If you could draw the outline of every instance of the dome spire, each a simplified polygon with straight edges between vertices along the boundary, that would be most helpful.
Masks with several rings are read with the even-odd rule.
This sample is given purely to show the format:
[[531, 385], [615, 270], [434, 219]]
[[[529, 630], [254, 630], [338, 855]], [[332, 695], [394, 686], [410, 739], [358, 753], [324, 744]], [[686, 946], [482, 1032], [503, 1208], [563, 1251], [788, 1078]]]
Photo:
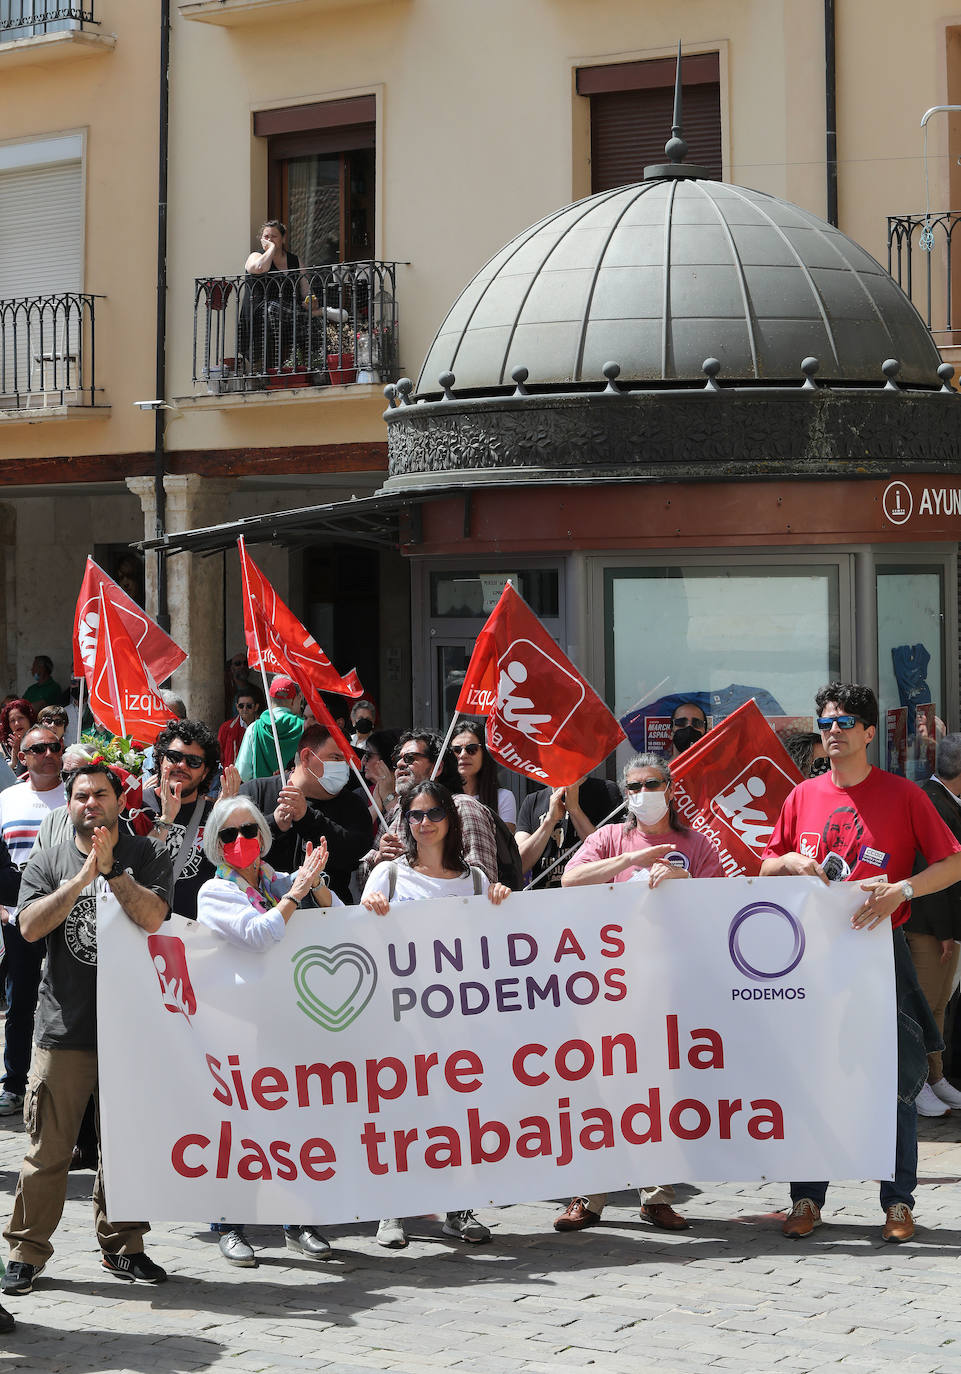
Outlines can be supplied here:
[[684, 163], [689, 148], [682, 136], [682, 45], [679, 39], [677, 50], [672, 135], [665, 145], [665, 154], [669, 160], [666, 164], [657, 164], [646, 166], [644, 170], [644, 179], [649, 180], [666, 178], [709, 179], [711, 174], [706, 167]]

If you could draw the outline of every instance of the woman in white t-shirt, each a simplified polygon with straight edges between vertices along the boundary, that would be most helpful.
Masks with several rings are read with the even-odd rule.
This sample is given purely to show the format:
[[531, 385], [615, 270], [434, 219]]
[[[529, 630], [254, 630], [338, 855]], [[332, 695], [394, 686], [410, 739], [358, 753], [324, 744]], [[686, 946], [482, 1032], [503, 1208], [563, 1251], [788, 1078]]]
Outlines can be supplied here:
[[465, 722], [460, 725], [451, 745], [451, 751], [455, 758], [460, 784], [459, 790], [476, 798], [501, 817], [513, 833], [516, 829], [517, 805], [515, 796], [509, 789], [499, 786], [497, 765], [487, 749], [483, 725], [472, 722]]
[[[392, 903], [445, 897], [487, 894], [490, 901], [497, 906], [511, 891], [501, 883], [490, 884], [484, 872], [465, 863], [462, 831], [458, 813], [449, 789], [434, 781], [414, 783], [401, 795], [401, 837], [406, 845], [406, 856], [395, 861], [380, 863], [370, 872], [360, 903], [375, 915], [388, 916]], [[491, 1231], [468, 1210], [445, 1213], [443, 1233], [475, 1244], [491, 1241]], [[378, 1223], [377, 1243], [389, 1248], [402, 1248], [408, 1241], [401, 1218], [384, 1218]]]

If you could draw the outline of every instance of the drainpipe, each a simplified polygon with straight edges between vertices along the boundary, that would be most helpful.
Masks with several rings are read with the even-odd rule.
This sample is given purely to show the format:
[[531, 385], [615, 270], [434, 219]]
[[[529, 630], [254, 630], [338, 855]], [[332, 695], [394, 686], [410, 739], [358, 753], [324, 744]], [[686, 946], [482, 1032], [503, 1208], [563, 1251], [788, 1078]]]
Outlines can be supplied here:
[[[170, 0], [161, 0], [159, 138], [157, 241], [157, 285], [155, 397], [164, 402], [166, 393], [167, 226], [169, 107], [170, 15]], [[162, 539], [166, 532], [165, 449], [166, 409], [161, 406], [154, 411], [154, 458], [155, 538]], [[170, 625], [167, 591], [166, 556], [162, 548], [157, 548], [157, 621], [164, 630], [169, 631]]]
[[836, 61], [835, 0], [824, 0], [825, 52], [825, 107], [826, 129], [826, 218], [831, 225], [838, 227], [838, 177], [837, 154]]

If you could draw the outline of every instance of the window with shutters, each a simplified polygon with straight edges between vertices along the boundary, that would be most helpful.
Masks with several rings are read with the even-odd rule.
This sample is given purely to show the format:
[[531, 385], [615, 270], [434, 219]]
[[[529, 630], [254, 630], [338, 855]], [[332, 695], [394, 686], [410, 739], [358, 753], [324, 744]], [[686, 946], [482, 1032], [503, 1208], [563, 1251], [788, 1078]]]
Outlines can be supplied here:
[[[664, 147], [671, 135], [675, 77], [675, 59], [654, 60], [578, 68], [576, 91], [590, 100], [591, 148], [591, 191], [595, 193], [642, 181], [645, 166], [665, 162]], [[683, 136], [689, 147], [687, 160], [707, 167], [713, 179], [722, 180], [722, 162], [719, 54], [707, 53], [682, 58]]]

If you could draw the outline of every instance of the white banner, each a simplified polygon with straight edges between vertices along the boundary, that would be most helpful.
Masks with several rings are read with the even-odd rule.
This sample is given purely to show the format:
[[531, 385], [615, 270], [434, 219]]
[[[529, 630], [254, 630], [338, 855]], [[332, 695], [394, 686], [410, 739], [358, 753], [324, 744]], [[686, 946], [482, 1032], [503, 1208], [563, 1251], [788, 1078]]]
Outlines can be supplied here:
[[282, 941], [263, 954], [233, 947], [207, 929], [176, 916], [148, 938], [107, 897], [98, 923], [100, 1102], [109, 1215], [163, 1220], [330, 1223], [420, 1214], [683, 1180], [726, 1181], [892, 1177], [894, 1159], [897, 1049], [891, 928], [854, 932], [848, 924], [860, 892], [803, 878], [667, 881], [652, 893], [641, 883], [515, 894], [495, 909], [484, 897], [397, 904], [383, 919], [356, 908], [295, 914]]

